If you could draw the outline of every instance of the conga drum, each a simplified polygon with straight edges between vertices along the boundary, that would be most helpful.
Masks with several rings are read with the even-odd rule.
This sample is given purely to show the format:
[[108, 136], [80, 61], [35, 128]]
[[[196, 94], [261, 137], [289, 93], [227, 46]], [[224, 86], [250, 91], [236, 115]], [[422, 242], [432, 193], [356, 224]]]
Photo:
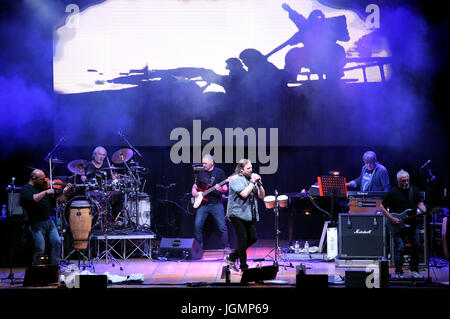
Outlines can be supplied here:
[[88, 245], [89, 237], [92, 226], [92, 220], [91, 205], [88, 200], [75, 200], [71, 202], [70, 207], [69, 223], [74, 242], [74, 249], [87, 249]]

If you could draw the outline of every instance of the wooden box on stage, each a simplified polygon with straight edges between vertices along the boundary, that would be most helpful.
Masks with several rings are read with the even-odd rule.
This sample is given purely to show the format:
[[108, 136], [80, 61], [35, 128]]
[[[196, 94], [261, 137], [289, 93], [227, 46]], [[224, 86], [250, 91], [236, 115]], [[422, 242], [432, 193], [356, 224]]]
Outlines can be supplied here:
[[372, 199], [362, 198], [356, 199], [350, 199], [350, 213], [352, 214], [365, 213], [369, 213], [373, 214], [378, 212], [379, 210], [380, 212], [380, 204], [382, 203], [382, 199]]
[[348, 198], [350, 202], [350, 209], [349, 213], [352, 214], [366, 213], [367, 214], [374, 214], [380, 211], [380, 206], [387, 192], [379, 191], [371, 191], [367, 192], [359, 191], [348, 191]]

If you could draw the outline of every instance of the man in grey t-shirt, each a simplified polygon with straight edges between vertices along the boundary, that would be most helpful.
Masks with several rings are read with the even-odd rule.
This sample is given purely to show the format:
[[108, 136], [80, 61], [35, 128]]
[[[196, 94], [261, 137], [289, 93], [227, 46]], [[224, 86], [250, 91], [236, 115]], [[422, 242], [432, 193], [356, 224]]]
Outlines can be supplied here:
[[246, 250], [257, 241], [256, 222], [259, 221], [257, 198], [264, 199], [265, 192], [261, 182], [261, 178], [258, 174], [254, 174], [252, 170], [252, 165], [250, 161], [246, 159], [241, 159], [237, 165], [234, 176], [230, 178], [229, 187], [229, 194], [227, 208], [227, 216], [231, 221], [235, 229], [238, 243], [238, 247], [230, 255], [225, 257], [225, 261], [231, 266], [233, 270], [238, 271], [235, 263], [239, 258], [240, 268], [242, 270], [248, 268]]

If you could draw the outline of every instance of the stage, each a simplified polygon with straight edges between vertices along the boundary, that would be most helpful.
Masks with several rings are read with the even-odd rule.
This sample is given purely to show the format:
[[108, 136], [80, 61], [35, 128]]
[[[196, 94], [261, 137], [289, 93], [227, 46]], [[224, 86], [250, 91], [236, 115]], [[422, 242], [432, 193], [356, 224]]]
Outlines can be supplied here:
[[[202, 258], [197, 260], [187, 260], [156, 257], [152, 259], [144, 258], [130, 258], [125, 260], [114, 258], [106, 261], [105, 258], [91, 262], [75, 260], [71, 260], [60, 265], [62, 278], [70, 278], [71, 274], [99, 275], [107, 274], [109, 282], [107, 288], [169, 288], [196, 287], [231, 287], [260, 288], [264, 287], [277, 288], [296, 288], [296, 273], [300, 265], [306, 266], [306, 275], [328, 275], [328, 288], [345, 288], [345, 270], [360, 270], [373, 269], [377, 267], [375, 262], [364, 267], [337, 267], [334, 260], [326, 261], [326, 254], [310, 254], [310, 258], [297, 259], [295, 254], [281, 253], [278, 260], [279, 267], [275, 279], [258, 282], [241, 283], [242, 272], [230, 271], [230, 285], [226, 284], [226, 278], [222, 278], [222, 270], [226, 264], [223, 259], [226, 254], [223, 250], [210, 250], [204, 252]], [[440, 267], [430, 267], [430, 275], [431, 285], [424, 281], [408, 282], [390, 282], [390, 288], [432, 288], [436, 289], [448, 287], [448, 264]], [[257, 268], [263, 266], [272, 266], [274, 262], [274, 241], [268, 240], [260, 240], [247, 251], [250, 268]], [[0, 288], [5, 289], [32, 289], [37, 287], [23, 287], [23, 281], [26, 267], [13, 268], [15, 283], [11, 285], [11, 280], [3, 279]], [[48, 288], [67, 288], [64, 281], [57, 284], [53, 284], [38, 286]], [[1, 278], [9, 277], [9, 268], [1, 268]], [[422, 268], [420, 273], [427, 279], [429, 274], [427, 268]], [[280, 248], [287, 247], [287, 243], [280, 241]], [[376, 283], [378, 273], [376, 269], [374, 279]], [[158, 245], [158, 241], [154, 241], [154, 245]], [[393, 268], [388, 271], [393, 274]]]

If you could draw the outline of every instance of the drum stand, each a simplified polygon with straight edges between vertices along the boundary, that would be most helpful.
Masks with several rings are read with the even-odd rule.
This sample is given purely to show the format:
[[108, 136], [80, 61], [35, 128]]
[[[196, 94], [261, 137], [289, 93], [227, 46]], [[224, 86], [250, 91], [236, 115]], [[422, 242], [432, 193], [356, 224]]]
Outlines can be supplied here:
[[130, 191], [126, 194], [124, 203], [126, 204], [128, 201], [128, 195], [132, 195], [129, 197], [134, 199], [132, 201], [131, 207], [127, 207], [127, 214], [128, 220], [132, 219], [130, 215], [133, 213], [133, 209], [135, 209], [135, 230], [139, 230], [140, 225], [139, 224], [140, 219], [139, 204], [139, 193], [140, 187], [139, 178], [134, 175], [130, 167], [129, 167], [124, 159], [123, 154], [121, 156], [123, 163], [127, 169], [128, 172], [132, 179], [131, 191]]
[[[283, 260], [283, 266], [286, 270], [287, 267], [294, 267], [290, 261], [286, 258], [284, 258], [282, 252], [281, 254], [281, 249], [279, 246], [279, 235], [281, 232], [279, 229], [279, 217], [278, 196], [278, 192], [279, 191], [275, 190], [275, 205], [273, 209], [273, 210], [275, 214], [275, 247], [263, 258], [268, 257], [272, 257], [269, 255], [273, 252], [274, 252], [274, 256], [273, 258], [274, 262], [274, 266], [278, 267], [279, 265], [278, 259], [279, 261], [279, 259]], [[290, 264], [286, 265], [286, 263], [287, 262]]]
[[[123, 271], [123, 268], [118, 260], [113, 256], [112, 255], [109, 250], [108, 235], [108, 229], [107, 212], [109, 210], [105, 209], [107, 210], [103, 213], [103, 218], [105, 218], [103, 225], [105, 227], [102, 227], [104, 232], [105, 244], [105, 251], [104, 251], [97, 256], [97, 259], [99, 263], [103, 254], [105, 257], [105, 265], [111, 263], [114, 268], [116, 263], [119, 265], [121, 271]], [[108, 206], [107, 203], [106, 206]]]

